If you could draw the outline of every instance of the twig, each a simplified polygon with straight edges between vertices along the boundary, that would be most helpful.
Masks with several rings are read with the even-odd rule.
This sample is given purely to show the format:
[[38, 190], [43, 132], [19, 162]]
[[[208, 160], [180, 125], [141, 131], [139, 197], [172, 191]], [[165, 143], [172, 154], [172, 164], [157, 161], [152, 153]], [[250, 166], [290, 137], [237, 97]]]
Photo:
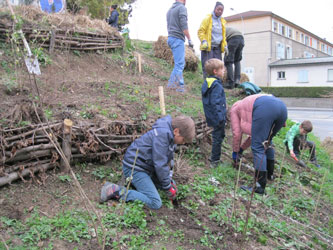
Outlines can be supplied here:
[[6, 243], [2, 235], [0, 235], [1, 237], [1, 239], [3, 243], [6, 248], [6, 250], [10, 250], [10, 249]]
[[327, 174], [328, 174], [329, 170], [327, 168], [325, 172], [325, 173], [322, 179], [322, 183], [321, 184], [319, 193], [317, 198], [315, 207], [311, 222], [313, 223], [313, 221], [315, 218], [317, 211], [318, 204], [320, 199], [324, 183], [325, 183]]
[[135, 157], [132, 168], [131, 173], [131, 175], [128, 182], [126, 189], [125, 199], [123, 201], [123, 207], [121, 215], [122, 214], [123, 214], [124, 209], [124, 205], [126, 202], [127, 197], [129, 188], [132, 180], [133, 179], [133, 175], [134, 169], [136, 162], [138, 156], [139, 148], [137, 148]]
[[276, 185], [278, 189], [279, 185], [281, 178], [282, 169], [284, 165], [285, 156], [286, 154], [287, 149], [286, 146], [283, 154], [282, 161], [280, 165], [279, 175], [277, 184]]
[[234, 217], [235, 208], [236, 204], [235, 205], [236, 201], [236, 197], [238, 184], [239, 181], [240, 171], [242, 163], [242, 158], [240, 158], [239, 164], [238, 168], [237, 177], [234, 188], [234, 199], [232, 213], [232, 217]]

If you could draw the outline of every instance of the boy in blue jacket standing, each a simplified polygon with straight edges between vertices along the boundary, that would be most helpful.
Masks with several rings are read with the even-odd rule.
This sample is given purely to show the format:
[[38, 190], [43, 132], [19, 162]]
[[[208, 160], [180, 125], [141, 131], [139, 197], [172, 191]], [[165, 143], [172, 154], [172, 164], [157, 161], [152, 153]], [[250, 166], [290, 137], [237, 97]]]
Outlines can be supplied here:
[[163, 205], [157, 189], [161, 189], [166, 191], [169, 198], [172, 200], [176, 198], [177, 190], [176, 184], [172, 179], [172, 174], [169, 164], [173, 158], [175, 146], [177, 144], [191, 143], [195, 135], [195, 125], [193, 120], [187, 116], [178, 116], [172, 119], [169, 115], [157, 120], [152, 129], [133, 142], [128, 148], [124, 156], [123, 163], [123, 173], [126, 178], [132, 176], [132, 184], [137, 190], [129, 190], [126, 196], [126, 188], [109, 182], [106, 182], [102, 188], [100, 202], [104, 202], [110, 199], [123, 200], [130, 201], [139, 200], [146, 204], [150, 209], [158, 209]]
[[226, 99], [224, 90], [222, 84], [221, 80], [223, 76], [224, 70], [224, 65], [222, 61], [218, 59], [213, 58], [206, 61], [205, 65], [205, 69], [207, 76], [202, 86], [202, 99], [204, 111], [206, 119], [208, 126], [213, 127], [212, 138], [212, 150], [210, 160], [210, 167], [215, 168], [221, 163], [220, 159], [221, 153], [221, 147], [225, 134], [226, 108]]

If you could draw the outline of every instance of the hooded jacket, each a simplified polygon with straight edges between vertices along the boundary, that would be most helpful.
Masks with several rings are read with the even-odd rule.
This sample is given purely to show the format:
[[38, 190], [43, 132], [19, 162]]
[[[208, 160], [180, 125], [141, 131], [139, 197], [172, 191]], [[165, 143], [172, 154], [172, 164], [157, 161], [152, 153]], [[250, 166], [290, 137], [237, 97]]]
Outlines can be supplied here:
[[113, 27], [118, 28], [118, 24], [119, 14], [117, 10], [113, 10], [111, 13], [110, 17], [108, 18], [108, 22], [111, 27]]
[[214, 76], [210, 77], [207, 77], [204, 82], [202, 86], [202, 99], [204, 111], [206, 119], [208, 126], [215, 127], [219, 125], [222, 121], [226, 120], [226, 99], [224, 90], [220, 79]]
[[168, 10], [167, 15], [167, 24], [168, 36], [169, 36], [181, 39], [185, 42], [185, 36], [183, 30], [188, 30], [187, 15], [187, 10], [183, 3], [179, 2], [174, 2], [171, 8]]
[[[256, 99], [266, 94], [257, 94], [255, 95], [251, 95], [245, 98], [234, 103], [230, 111], [231, 126], [232, 130], [233, 140], [232, 144], [233, 152], [239, 152], [240, 146], [244, 150], [248, 148], [251, 144], [251, 136], [252, 120], [253, 106]], [[249, 135], [245, 142], [241, 146], [242, 134]]]
[[[208, 48], [206, 49], [202, 49], [202, 45], [200, 45], [200, 50], [211, 51], [212, 28], [213, 22], [212, 17], [213, 19], [213, 14], [210, 14], [206, 16], [206, 17], [202, 22], [198, 31], [198, 36], [201, 42], [204, 40], [206, 40], [208, 44]], [[221, 51], [223, 54], [224, 50], [224, 49], [227, 45], [226, 36], [226, 23], [227, 23], [225, 19], [221, 17], [222, 31], [222, 35], [223, 39], [221, 43]]]
[[145, 172], [151, 176], [155, 175], [159, 181], [162, 189], [167, 190], [171, 187], [170, 167], [167, 165], [173, 158], [175, 146], [174, 141], [174, 135], [172, 125], [172, 119], [169, 115], [162, 118], [158, 119], [152, 127], [152, 129], [133, 142], [128, 148], [124, 156], [123, 163], [124, 167], [132, 168], [135, 160], [137, 149], [139, 149], [135, 165], [135, 170]]

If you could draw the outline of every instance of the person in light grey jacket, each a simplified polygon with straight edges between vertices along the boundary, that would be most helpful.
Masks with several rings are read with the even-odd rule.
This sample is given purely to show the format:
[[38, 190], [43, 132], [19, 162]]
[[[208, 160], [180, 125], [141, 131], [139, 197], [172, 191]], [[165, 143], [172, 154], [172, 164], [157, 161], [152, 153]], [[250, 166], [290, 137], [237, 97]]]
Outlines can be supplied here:
[[187, 17], [187, 10], [185, 6], [187, 0], [176, 0], [168, 11], [167, 14], [168, 45], [171, 49], [173, 54], [174, 64], [174, 68], [170, 76], [167, 87], [172, 89], [176, 89], [176, 91], [181, 92], [185, 92], [185, 85], [183, 77], [183, 72], [185, 65], [185, 36], [188, 40], [189, 47], [193, 48], [193, 45], [188, 28]]

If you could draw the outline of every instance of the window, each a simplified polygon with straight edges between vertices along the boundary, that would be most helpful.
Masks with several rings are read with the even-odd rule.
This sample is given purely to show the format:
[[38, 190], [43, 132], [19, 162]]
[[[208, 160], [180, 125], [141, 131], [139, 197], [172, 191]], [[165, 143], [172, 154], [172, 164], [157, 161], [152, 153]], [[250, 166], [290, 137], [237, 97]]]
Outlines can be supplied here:
[[332, 56], [333, 55], [332, 48], [333, 47], [328, 47], [328, 54]]
[[286, 34], [286, 27], [283, 25], [279, 23], [279, 34], [283, 35], [284, 37]]
[[299, 41], [300, 40], [300, 36], [298, 31], [296, 31], [296, 40]]
[[316, 39], [312, 39], [312, 47], [316, 49], [317, 49], [317, 40]]
[[293, 28], [292, 30], [289, 26], [288, 29], [288, 37], [291, 39], [293, 39]]
[[308, 71], [306, 70], [300, 70], [298, 73], [298, 82], [301, 83], [307, 83], [308, 81]]
[[328, 69], [328, 80], [329, 82], [333, 82], [333, 69]]
[[309, 37], [307, 36], [305, 36], [305, 42], [304, 40], [305, 45], [309, 46]]
[[277, 79], [285, 79], [285, 71], [280, 71], [278, 72], [277, 73]]
[[300, 42], [303, 43], [304, 43], [304, 34], [301, 34], [301, 38]]
[[307, 58], [311, 58], [315, 56], [313, 54], [306, 51], [304, 53], [304, 57]]
[[292, 50], [291, 46], [288, 46], [287, 44], [286, 49], [287, 59], [292, 59]]
[[278, 31], [278, 23], [275, 21], [273, 21], [272, 24], [272, 31], [277, 33]]
[[277, 42], [276, 47], [276, 58], [279, 59], [285, 59], [285, 45], [281, 43]]

